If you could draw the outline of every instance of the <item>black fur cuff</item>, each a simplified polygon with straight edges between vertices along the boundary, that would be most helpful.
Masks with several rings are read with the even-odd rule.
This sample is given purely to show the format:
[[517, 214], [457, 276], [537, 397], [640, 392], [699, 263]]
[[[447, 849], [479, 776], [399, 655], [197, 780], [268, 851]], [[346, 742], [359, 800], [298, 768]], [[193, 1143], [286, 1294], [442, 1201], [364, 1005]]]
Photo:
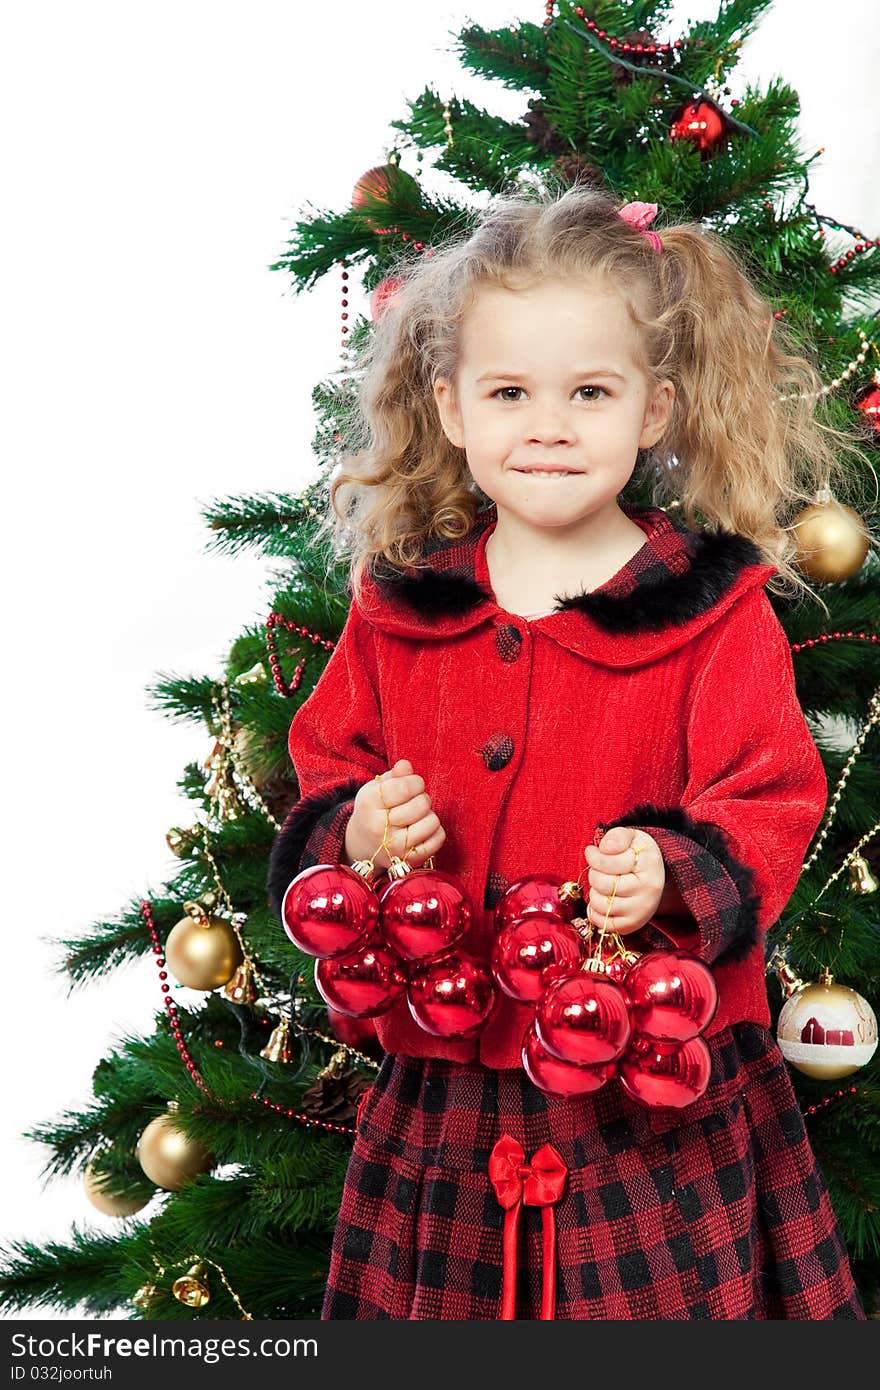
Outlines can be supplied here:
[[652, 803], [642, 803], [624, 815], [601, 825], [603, 832], [614, 825], [637, 826], [650, 835], [656, 829], [672, 832], [667, 839], [664, 862], [697, 925], [700, 935], [700, 954], [706, 961], [720, 964], [744, 959], [758, 940], [758, 915], [761, 899], [754, 886], [755, 872], [732, 854], [725, 831], [712, 823], [696, 821], [679, 806], [662, 807]]
[[310, 864], [302, 863], [308, 841], [320, 821], [325, 821], [328, 829], [342, 805], [353, 798], [364, 782], [352, 781], [311, 794], [297, 801], [291, 809], [272, 846], [266, 885], [269, 902], [276, 916], [281, 921], [281, 905], [287, 888], [294, 877]]

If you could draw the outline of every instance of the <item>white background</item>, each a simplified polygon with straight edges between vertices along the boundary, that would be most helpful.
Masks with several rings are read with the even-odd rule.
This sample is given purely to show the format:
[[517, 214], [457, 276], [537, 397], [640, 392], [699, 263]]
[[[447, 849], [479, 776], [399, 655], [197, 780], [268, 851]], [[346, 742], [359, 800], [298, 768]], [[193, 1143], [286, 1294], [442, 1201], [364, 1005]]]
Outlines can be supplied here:
[[[331, 273], [310, 295], [295, 298], [283, 273], [269, 271], [298, 215], [346, 208], [356, 177], [385, 158], [394, 141], [390, 124], [428, 84], [513, 118], [524, 115], [528, 99], [465, 75], [453, 55], [453, 37], [468, 18], [487, 27], [544, 18], [542, 1], [473, 0], [469, 6], [344, 0], [329, 7], [276, 1], [31, 2], [7, 7], [4, 27], [3, 138], [3, 427], [7, 519], [4, 530], [5, 934], [3, 1153], [0, 1238], [65, 1239], [72, 1221], [114, 1229], [86, 1200], [78, 1177], [41, 1185], [42, 1149], [19, 1138], [25, 1128], [89, 1100], [91, 1071], [116, 1036], [147, 1027], [160, 1000], [151, 959], [70, 997], [54, 970], [60, 954], [52, 939], [75, 934], [160, 886], [176, 867], [164, 841], [167, 828], [193, 819], [175, 784], [186, 762], [208, 756], [211, 742], [196, 726], [176, 725], [148, 708], [146, 689], [161, 673], [219, 675], [226, 648], [245, 625], [264, 620], [271, 594], [264, 561], [208, 555], [199, 505], [231, 493], [298, 488], [313, 476], [311, 387], [338, 364], [339, 277]], [[779, 0], [745, 50], [735, 86], [780, 74], [801, 93], [803, 150], [826, 149], [812, 169], [812, 202], [873, 237], [880, 232], [876, 74], [880, 13], [876, 0]], [[710, 17], [716, 5], [693, 0], [677, 5], [674, 19]]]

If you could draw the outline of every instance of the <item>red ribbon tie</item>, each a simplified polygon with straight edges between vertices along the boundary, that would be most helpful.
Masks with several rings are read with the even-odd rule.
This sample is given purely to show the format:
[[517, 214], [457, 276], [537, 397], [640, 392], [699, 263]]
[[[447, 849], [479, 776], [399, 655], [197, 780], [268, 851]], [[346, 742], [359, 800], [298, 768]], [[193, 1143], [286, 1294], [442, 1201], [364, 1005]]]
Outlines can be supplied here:
[[498, 1202], [505, 1210], [503, 1237], [503, 1285], [500, 1320], [515, 1320], [518, 1221], [523, 1204], [542, 1207], [543, 1262], [541, 1320], [555, 1319], [556, 1235], [554, 1205], [564, 1194], [568, 1171], [561, 1156], [552, 1144], [546, 1143], [536, 1150], [530, 1163], [526, 1163], [523, 1147], [511, 1135], [503, 1134], [496, 1143], [489, 1158], [488, 1170]]

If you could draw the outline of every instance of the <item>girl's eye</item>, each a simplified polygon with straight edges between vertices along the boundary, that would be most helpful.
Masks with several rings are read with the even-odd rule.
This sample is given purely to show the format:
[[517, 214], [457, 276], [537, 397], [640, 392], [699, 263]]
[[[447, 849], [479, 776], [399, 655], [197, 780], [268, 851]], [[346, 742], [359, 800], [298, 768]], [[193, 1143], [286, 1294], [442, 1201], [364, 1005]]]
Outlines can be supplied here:
[[[512, 386], [508, 386], [500, 389], [493, 393], [493, 398], [497, 397], [501, 397], [511, 401], [511, 397], [504, 397], [504, 392], [510, 391], [515, 392], [521, 391], [523, 388]], [[592, 391], [601, 393], [603, 395], [609, 394], [605, 389], [594, 385], [585, 385], [578, 388], [578, 391]], [[599, 397], [592, 397], [591, 400], [595, 400]]]

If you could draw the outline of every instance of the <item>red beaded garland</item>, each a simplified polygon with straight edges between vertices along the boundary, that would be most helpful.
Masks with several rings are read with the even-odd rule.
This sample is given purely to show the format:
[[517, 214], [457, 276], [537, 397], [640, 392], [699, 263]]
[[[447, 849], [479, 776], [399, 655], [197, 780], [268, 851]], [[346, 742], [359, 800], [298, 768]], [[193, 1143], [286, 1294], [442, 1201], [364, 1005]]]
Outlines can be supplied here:
[[[585, 27], [595, 34], [597, 38], [607, 42], [611, 48], [619, 47], [621, 51], [628, 52], [655, 54], [667, 54], [674, 50], [679, 50], [684, 46], [684, 42], [680, 39], [673, 42], [655, 43], [645, 45], [640, 43], [634, 44], [624, 41], [616, 36], [609, 36], [606, 30], [598, 27], [597, 21], [586, 16], [583, 7], [577, 6], [574, 12], [585, 22]], [[546, 8], [548, 19], [545, 24], [550, 22], [552, 2]]]
[[[184, 1041], [179, 1025], [175, 1020], [176, 1006], [169, 996], [170, 985], [164, 982], [168, 973], [161, 968], [158, 975], [163, 982], [160, 987], [164, 997], [164, 1003], [169, 1020], [169, 1024], [178, 1052], [195, 1084], [206, 1094], [210, 1094], [208, 1088], [198, 1072]], [[141, 911], [149, 931], [153, 950], [158, 965], [164, 966], [165, 962], [162, 952], [162, 947], [153, 918], [150, 903], [143, 900], [140, 905]]]
[[839, 1088], [832, 1094], [824, 1098], [817, 1103], [808, 1105], [802, 1112], [805, 1116], [810, 1117], [836, 1100], [846, 1095], [855, 1095], [858, 1089], [855, 1083], [845, 1088]]
[[[833, 275], [845, 267], [856, 255], [869, 251], [875, 247], [880, 247], [880, 238], [871, 239], [854, 227], [836, 222], [832, 218], [817, 214], [820, 219], [826, 221], [837, 231], [844, 231], [856, 238], [854, 246], [838, 257], [836, 261], [828, 265], [828, 272]], [[819, 227], [819, 236], [824, 236], [824, 229]]]
[[809, 638], [801, 643], [790, 644], [791, 653], [796, 653], [806, 648], [812, 648], [819, 644], [826, 643], [832, 640], [837, 640], [855, 638], [859, 640], [877, 643], [880, 639], [880, 634], [861, 631], [856, 633], [852, 629], [845, 632], [835, 632], [831, 634], [821, 634], [814, 638]]
[[308, 1126], [319, 1128], [332, 1132], [354, 1135], [356, 1131], [356, 1127], [321, 1120], [317, 1118], [284, 1106], [254, 1092], [250, 1094], [250, 1099], [259, 1103], [277, 1113], [282, 1114], [289, 1119], [294, 1119]]
[[272, 611], [266, 621], [266, 644], [270, 659], [270, 667], [277, 692], [286, 697], [292, 694], [299, 688], [307, 658], [301, 658], [289, 683], [285, 685], [276, 647], [275, 629], [280, 627], [308, 638], [315, 645], [323, 646], [328, 651], [334, 650], [335, 642], [287, 619], [280, 612]]

